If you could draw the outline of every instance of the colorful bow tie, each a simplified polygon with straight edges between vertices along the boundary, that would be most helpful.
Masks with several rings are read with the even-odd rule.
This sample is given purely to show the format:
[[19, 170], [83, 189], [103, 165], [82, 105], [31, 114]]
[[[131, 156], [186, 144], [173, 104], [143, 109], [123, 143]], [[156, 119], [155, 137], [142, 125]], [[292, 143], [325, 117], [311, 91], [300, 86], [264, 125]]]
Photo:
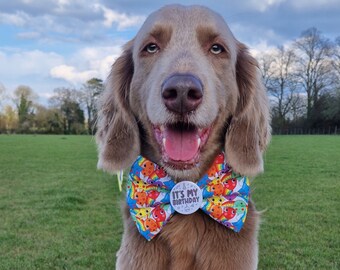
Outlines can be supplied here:
[[149, 241], [158, 234], [163, 226], [168, 222], [172, 215], [176, 212], [187, 214], [194, 212], [199, 208], [215, 220], [225, 226], [237, 232], [241, 230], [246, 218], [248, 208], [249, 192], [249, 178], [234, 173], [224, 160], [224, 154], [221, 154], [216, 157], [212, 166], [204, 176], [199, 180], [197, 184], [187, 181], [175, 183], [160, 166], [140, 156], [136, 160], [131, 169], [127, 186], [127, 203], [130, 209], [131, 215], [140, 233]]

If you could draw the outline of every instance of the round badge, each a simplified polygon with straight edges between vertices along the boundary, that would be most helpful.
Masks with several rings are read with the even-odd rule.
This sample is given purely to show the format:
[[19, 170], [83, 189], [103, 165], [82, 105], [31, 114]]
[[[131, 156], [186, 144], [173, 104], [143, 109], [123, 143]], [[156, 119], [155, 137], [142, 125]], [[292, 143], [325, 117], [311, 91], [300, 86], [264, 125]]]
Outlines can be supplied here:
[[170, 193], [170, 202], [176, 212], [187, 215], [195, 212], [201, 207], [203, 199], [202, 191], [198, 185], [192, 182], [188, 181], [183, 181], [176, 184], [172, 189]]

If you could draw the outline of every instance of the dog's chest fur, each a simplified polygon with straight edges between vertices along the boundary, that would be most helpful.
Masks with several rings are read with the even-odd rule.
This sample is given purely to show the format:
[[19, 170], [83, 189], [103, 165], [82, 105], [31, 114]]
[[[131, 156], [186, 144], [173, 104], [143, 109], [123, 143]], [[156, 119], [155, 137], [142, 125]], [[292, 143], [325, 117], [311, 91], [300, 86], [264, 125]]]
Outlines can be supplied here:
[[118, 254], [117, 269], [171, 269], [190, 270], [194, 269], [207, 270], [233, 269], [242, 270], [256, 269], [257, 265], [257, 231], [259, 216], [253, 205], [250, 201], [247, 218], [243, 228], [239, 233], [236, 233], [213, 220], [211, 217], [200, 211], [190, 215], [185, 215], [175, 214], [162, 230], [160, 234], [148, 243], [138, 232], [133, 221], [128, 215], [128, 210], [126, 213], [125, 233], [123, 237], [129, 238], [124, 241], [128, 245], [122, 246]]

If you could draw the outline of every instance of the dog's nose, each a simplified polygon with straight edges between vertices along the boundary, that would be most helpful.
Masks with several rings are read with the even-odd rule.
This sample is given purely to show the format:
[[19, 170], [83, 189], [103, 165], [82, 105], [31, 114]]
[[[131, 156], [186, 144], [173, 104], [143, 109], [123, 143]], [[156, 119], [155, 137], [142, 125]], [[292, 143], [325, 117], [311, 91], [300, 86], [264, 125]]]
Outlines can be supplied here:
[[193, 111], [197, 108], [202, 101], [203, 95], [203, 87], [201, 82], [196, 76], [189, 74], [176, 74], [166, 79], [162, 86], [162, 97], [164, 102], [166, 106], [169, 110], [174, 112], [183, 114], [188, 112]]

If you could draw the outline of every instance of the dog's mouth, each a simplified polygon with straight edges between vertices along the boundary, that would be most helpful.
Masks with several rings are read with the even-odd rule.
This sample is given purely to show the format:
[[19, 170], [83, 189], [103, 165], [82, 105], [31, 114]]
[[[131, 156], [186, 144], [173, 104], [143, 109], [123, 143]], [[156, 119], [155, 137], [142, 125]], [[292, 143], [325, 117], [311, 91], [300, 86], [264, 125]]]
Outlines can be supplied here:
[[187, 123], [179, 122], [174, 124], [160, 125], [154, 126], [154, 133], [157, 141], [160, 147], [162, 156], [162, 162], [166, 165], [170, 166], [175, 169], [189, 169], [197, 164], [199, 161], [201, 150], [206, 143], [210, 133], [211, 127], [205, 128], [198, 128], [193, 124]]

